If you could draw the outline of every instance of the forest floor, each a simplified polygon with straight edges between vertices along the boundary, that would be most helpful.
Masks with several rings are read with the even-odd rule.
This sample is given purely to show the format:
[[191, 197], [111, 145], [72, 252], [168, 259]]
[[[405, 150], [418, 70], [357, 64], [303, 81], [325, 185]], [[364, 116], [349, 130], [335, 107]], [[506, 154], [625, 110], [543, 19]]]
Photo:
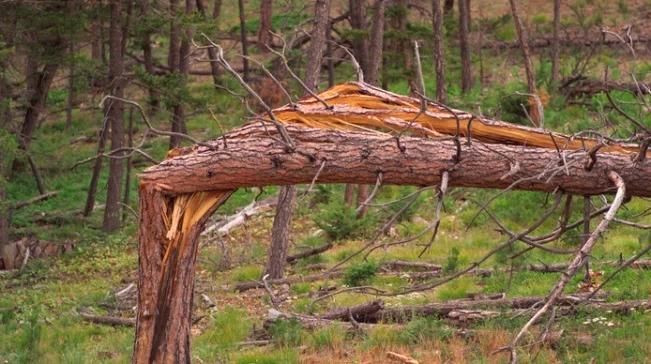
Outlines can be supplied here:
[[[102, 114], [95, 106], [99, 100], [90, 100], [75, 112], [73, 127], [66, 131], [63, 112], [49, 114], [34, 139], [32, 153], [43, 173], [50, 191], [58, 191], [57, 197], [27, 207], [14, 214], [13, 236], [60, 244], [74, 244], [74, 250], [59, 257], [30, 260], [20, 272], [0, 273], [0, 363], [129, 363], [135, 328], [88, 323], [80, 316], [79, 311], [130, 318], [135, 316], [135, 284], [137, 280], [137, 218], [128, 212], [125, 226], [118, 234], [106, 235], [100, 231], [106, 174], [102, 174], [97, 208], [88, 219], [80, 216], [90, 178], [91, 164], [74, 165], [79, 161], [94, 155]], [[509, 355], [492, 353], [507, 343], [530, 316], [505, 313], [494, 318], [462, 324], [441, 318], [416, 318], [404, 324], [377, 324], [352, 333], [336, 325], [308, 331], [293, 321], [271, 326], [269, 341], [261, 346], [243, 345], [262, 324], [272, 306], [266, 289], [235, 292], [234, 284], [260, 279], [265, 262], [273, 216], [273, 209], [253, 217], [222, 239], [204, 239], [199, 255], [192, 336], [192, 359], [197, 363], [388, 363], [387, 351], [404, 354], [424, 363], [453, 362], [506, 362]], [[499, 191], [460, 189], [448, 193], [437, 239], [422, 257], [418, 256], [430, 234], [407, 244], [375, 250], [366, 262], [358, 256], [346, 264], [343, 277], [274, 287], [274, 295], [287, 298], [279, 305], [285, 311], [316, 314], [373, 300], [373, 296], [349, 292], [315, 302], [315, 292], [359, 284], [395, 291], [412, 284], [409, 275], [386, 275], [377, 268], [384, 262], [397, 260], [420, 261], [442, 265], [444, 276], [461, 270], [507, 239], [473, 201], [486, 201]], [[550, 331], [563, 333], [560, 340], [521, 352], [522, 362], [559, 363], [648, 362], [651, 355], [651, 314], [637, 311], [623, 313], [581, 310], [572, 315], [557, 318]], [[401, 203], [371, 208], [366, 219], [354, 223], [343, 204], [343, 186], [316, 186], [311, 193], [300, 199], [293, 223], [291, 253], [332, 241], [335, 246], [319, 256], [300, 260], [288, 268], [287, 276], [313, 275], [315, 264], [325, 271], [361, 248]], [[567, 263], [569, 256], [533, 251], [516, 259], [509, 258], [524, 247], [516, 244], [512, 249], [488, 259], [481, 268], [498, 268], [489, 276], [468, 275], [428, 291], [382, 298], [386, 307], [427, 303], [500, 293], [508, 297], [545, 296], [561, 274], [518, 270], [528, 263]], [[520, 107], [514, 91], [524, 91], [518, 52], [483, 56], [484, 86], [477, 85], [469, 95], [461, 96], [457, 86], [450, 87], [451, 106], [506, 120], [517, 119]], [[189, 116], [188, 129], [196, 139], [208, 139], [243, 123], [244, 109], [238, 100], [212, 87], [208, 78], [196, 78], [191, 90], [198, 105], [210, 105], [219, 119], [219, 126], [204, 108]], [[596, 95], [571, 104], [560, 95], [550, 95], [545, 108], [546, 128], [568, 133], [600, 125], [597, 120], [605, 114], [614, 119], [603, 95]], [[632, 256], [651, 241], [650, 232], [613, 224], [591, 255], [592, 287], [616, 268], [603, 263]], [[529, 226], [551, 205], [553, 197], [538, 193], [512, 191], [495, 198], [488, 207], [515, 232]], [[387, 243], [416, 234], [432, 220], [436, 205], [435, 193], [427, 189], [382, 238]], [[603, 288], [608, 302], [649, 298], [651, 294], [651, 271], [640, 269], [625, 269]], [[36, 189], [30, 173], [18, 173], [8, 187], [11, 200], [20, 201], [34, 196]], [[232, 214], [255, 199], [260, 190], [239, 190], [219, 212], [220, 216]], [[645, 70], [640, 80], [648, 79], [649, 66], [645, 61], [631, 60], [624, 66], [622, 53], [607, 49], [600, 55], [602, 62]], [[417, 188], [383, 186], [374, 202], [380, 204], [412, 194]], [[155, 137], [142, 146], [151, 156], [163, 160], [169, 140]], [[647, 200], [633, 199], [619, 214], [627, 218], [643, 212], [648, 205]], [[581, 241], [580, 230], [573, 230], [553, 247], [576, 248]], [[65, 92], [57, 88], [49, 94], [52, 111], [65, 104]], [[567, 294], [586, 290], [582, 274], [568, 284]], [[406, 94], [408, 90], [405, 80], [390, 83], [390, 91]], [[582, 217], [582, 200], [575, 199], [572, 222]], [[168, 126], [169, 115], [162, 111], [153, 120], [161, 127]], [[536, 73], [541, 80], [548, 78], [549, 62], [544, 61]], [[538, 230], [542, 234], [552, 229], [558, 217], [558, 212]], [[137, 208], [136, 179], [131, 184], [130, 206]], [[337, 81], [346, 81], [353, 71], [342, 66]], [[458, 79], [458, 66], [450, 61], [450, 79]], [[613, 91], [615, 99], [631, 102], [631, 95]], [[568, 70], [582, 55], [567, 55]], [[144, 159], [134, 158], [136, 171], [148, 165]], [[431, 57], [424, 55], [425, 74], [430, 75]], [[433, 94], [433, 80], [426, 76], [427, 94]], [[267, 187], [260, 196], [272, 196], [277, 189]], [[598, 77], [604, 69], [593, 67], [589, 72]], [[140, 138], [143, 127], [134, 112]], [[630, 104], [623, 104], [630, 113], [638, 112]], [[624, 79], [624, 71], [611, 77]], [[314, 235], [320, 228], [330, 233]], [[648, 215], [640, 222], [651, 223]], [[460, 329], [473, 334], [462, 336]]]

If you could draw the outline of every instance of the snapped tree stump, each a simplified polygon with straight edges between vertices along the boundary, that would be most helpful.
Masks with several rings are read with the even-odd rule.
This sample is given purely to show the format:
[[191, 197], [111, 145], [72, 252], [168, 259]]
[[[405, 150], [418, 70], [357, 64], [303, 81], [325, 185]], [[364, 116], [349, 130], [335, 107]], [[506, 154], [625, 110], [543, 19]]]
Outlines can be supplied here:
[[[144, 171], [140, 176], [139, 284], [137, 321], [133, 363], [190, 363], [190, 332], [195, 266], [199, 236], [208, 218], [239, 187], [320, 183], [374, 184], [380, 173], [384, 184], [427, 186], [440, 184], [442, 172], [448, 172], [450, 186], [502, 189], [506, 188], [548, 192], [560, 189], [571, 194], [590, 195], [614, 192], [607, 173], [614, 170], [626, 183], [628, 193], [633, 196], [651, 197], [651, 165], [646, 158], [638, 158], [640, 147], [634, 144], [603, 144], [593, 139], [573, 137], [532, 128], [484, 119], [434, 103], [427, 103], [427, 110], [421, 110], [421, 100], [398, 95], [361, 83], [347, 83], [323, 92], [318, 99], [310, 96], [296, 105], [282, 107], [273, 111], [276, 123], [264, 118], [230, 132], [216, 140], [197, 146], [172, 150], [167, 160]], [[291, 147], [282, 138], [291, 137]]]

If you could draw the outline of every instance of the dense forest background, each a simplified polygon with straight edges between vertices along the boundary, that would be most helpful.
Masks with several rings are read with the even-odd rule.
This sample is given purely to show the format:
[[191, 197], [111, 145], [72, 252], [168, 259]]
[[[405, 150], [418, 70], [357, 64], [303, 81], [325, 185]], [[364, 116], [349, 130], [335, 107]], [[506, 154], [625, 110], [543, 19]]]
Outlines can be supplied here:
[[[363, 75], [364, 81], [395, 93], [429, 98], [488, 118], [573, 134], [581, 132], [607, 139], [627, 138], [650, 126], [651, 76], [651, 3], [647, 0], [557, 0], [553, 1], [285, 0], [117, 0], [51, 1], [0, 1], [0, 354], [4, 362], [128, 362], [132, 351], [137, 272], [138, 172], [175, 154], [175, 148], [217, 138], [266, 110], [262, 103], [274, 108]], [[504, 232], [482, 208], [483, 203], [513, 231], [532, 225], [553, 202], [550, 194], [453, 188], [438, 205], [436, 189], [391, 186], [317, 185], [238, 190], [214, 218], [202, 239], [195, 293], [192, 357], [196, 362], [274, 363], [301, 362], [387, 362], [387, 352], [401, 353], [424, 362], [503, 362], [509, 355], [492, 353], [504, 345], [527, 318], [517, 314], [474, 318], [426, 317], [395, 325], [347, 328], [332, 326], [309, 329], [296, 320], [278, 321], [259, 334], [271, 306], [311, 315], [366, 302], [370, 297], [352, 291], [323, 298], [339, 287], [373, 286], [393, 290], [428, 277], [426, 273], [453, 274], [476, 261], [504, 239]], [[558, 335], [522, 355], [523, 362], [646, 362], [651, 347], [644, 333], [651, 328], [651, 320], [643, 309], [618, 316], [617, 312], [580, 310], [538, 330]], [[467, 275], [431, 290], [383, 299], [385, 307], [504, 295], [510, 297], [545, 296], [558, 278], [558, 269], [523, 269], [537, 264], [544, 268], [567, 260], [564, 256], [514, 245], [483, 263], [489, 273]], [[618, 267], [612, 264], [645, 249], [651, 240], [648, 199], [633, 198], [617, 216], [638, 221], [638, 226], [620, 224], [603, 236], [585, 273], [572, 279], [568, 292], [589, 292]], [[631, 269], [622, 269], [603, 289], [607, 302], [649, 299], [651, 278], [643, 263]], [[553, 246], [575, 249], [590, 231], [590, 222], [570, 231]], [[432, 245], [427, 234], [407, 244], [388, 244], [414, 235], [440, 214], [440, 232]], [[597, 196], [574, 203], [569, 215], [573, 221], [606, 203]], [[387, 242], [367, 259], [350, 256], [369, 241]], [[310, 277], [346, 261], [340, 274], [304, 281], [293, 277]], [[386, 266], [405, 261], [432, 264], [407, 268], [399, 274]], [[255, 284], [264, 276], [280, 280], [271, 292]], [[101, 324], [84, 320], [98, 315], [122, 320]], [[554, 230], [551, 222], [541, 225], [541, 235]]]

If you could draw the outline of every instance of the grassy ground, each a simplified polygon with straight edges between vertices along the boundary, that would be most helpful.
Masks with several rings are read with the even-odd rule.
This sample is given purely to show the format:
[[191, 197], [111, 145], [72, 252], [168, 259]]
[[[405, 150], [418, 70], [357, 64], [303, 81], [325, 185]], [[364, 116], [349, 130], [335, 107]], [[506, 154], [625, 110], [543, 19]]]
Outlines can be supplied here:
[[[74, 142], [79, 136], [95, 136], [101, 121], [101, 111], [90, 108], [75, 112], [73, 128], [65, 131], [63, 114], [50, 114], [37, 133], [32, 150], [50, 189], [60, 191], [56, 198], [24, 208], [14, 215], [14, 237], [30, 236], [55, 243], [75, 242], [75, 251], [61, 257], [31, 261], [20, 274], [0, 275], [0, 363], [124, 363], [130, 360], [134, 329], [89, 324], [80, 319], [77, 310], [88, 307], [97, 313], [133, 317], [133, 296], [116, 301], [114, 293], [137, 281], [136, 220], [128, 214], [125, 229], [109, 237], [100, 231], [106, 175], [100, 179], [97, 208], [89, 219], [79, 217], [90, 176], [90, 164], [72, 168], [75, 163], [94, 154], [96, 142]], [[271, 344], [261, 347], [239, 347], [261, 323], [270, 305], [263, 289], [237, 293], [227, 288], [235, 282], [259, 279], [266, 255], [273, 213], [269, 212], [253, 218], [222, 241], [205, 242], [199, 257], [195, 317], [200, 319], [192, 328], [192, 355], [195, 362], [272, 363], [385, 363], [387, 351], [402, 352], [424, 363], [449, 362], [505, 362], [505, 354], [491, 355], [492, 351], [508, 342], [527, 317], [503, 317], [468, 326], [475, 333], [471, 339], [453, 335], [456, 328], [441, 320], [416, 319], [403, 326], [381, 325], [354, 335], [334, 326], [310, 332], [291, 322], [273, 327]], [[343, 294], [311, 306], [311, 293], [321, 288], [358, 282], [392, 291], [410, 284], [405, 278], [372, 274], [374, 264], [397, 259], [427, 261], [443, 265], [448, 273], [462, 269], [505, 240], [485, 214], [473, 219], [479, 210], [472, 200], [484, 201], [497, 192], [455, 189], [446, 200], [441, 229], [432, 248], [421, 258], [417, 256], [429, 236], [406, 245], [374, 251], [369, 264], [354, 258], [344, 278], [277, 288], [289, 296], [282, 308], [296, 312], [319, 313], [334, 307], [361, 303], [374, 298], [357, 294]], [[574, 363], [647, 362], [651, 348], [645, 333], [651, 331], [651, 316], [643, 311], [629, 314], [582, 312], [574, 316], [559, 318], [553, 329], [564, 329], [565, 337], [558, 345], [528, 348], [521, 353], [524, 362], [570, 362]], [[352, 225], [341, 207], [342, 186], [320, 186], [299, 204], [294, 223], [292, 251], [323, 243], [325, 238], [311, 237], [316, 228], [337, 226], [335, 247], [324, 254], [293, 264], [288, 274], [309, 274], [309, 264], [332, 266], [359, 249], [396, 207], [371, 209], [368, 220]], [[519, 57], [515, 54], [484, 54], [485, 80], [464, 97], [456, 85], [459, 69], [455, 56], [449, 58], [450, 105], [489, 116], [524, 123], [515, 91], [525, 91]], [[560, 275], [516, 271], [514, 275], [499, 272], [489, 277], [467, 276], [430, 291], [384, 299], [388, 306], [463, 298], [475, 293], [506, 293], [509, 297], [545, 295]], [[197, 108], [188, 121], [189, 130], [198, 140], [218, 136], [220, 128], [204, 107], [210, 105], [224, 128], [229, 129], [241, 124], [245, 112], [239, 101], [211, 87], [208, 78], [195, 79], [191, 86]], [[571, 105], [559, 95], [551, 94], [545, 109], [546, 127], [564, 132], [601, 127], [600, 114], [617, 124], [625, 121], [608, 108], [604, 95], [593, 96], [580, 105]], [[510, 192], [494, 200], [489, 207], [514, 231], [526, 227], [551, 203], [543, 193]], [[607, 274], [614, 269], [599, 262], [630, 256], [650, 242], [650, 233], [614, 225], [597, 245], [592, 258], [592, 269]], [[608, 300], [647, 299], [651, 293], [651, 273], [641, 270], [625, 270], [607, 286]], [[384, 238], [387, 242], [419, 232], [432, 217], [436, 202], [431, 190], [422, 194], [417, 204]], [[626, 71], [633, 71], [643, 81], [651, 68], [645, 60], [631, 60], [612, 50], [604, 50], [597, 65], [621, 66], [611, 76], [625, 80]], [[569, 258], [536, 251], [512, 261], [508, 257], [524, 247], [515, 245], [511, 251], [496, 255], [482, 266], [491, 268], [542, 262], [565, 262]], [[31, 175], [22, 172], [11, 180], [8, 191], [11, 201], [23, 200], [37, 194]], [[250, 202], [259, 191], [241, 190], [218, 213], [229, 214]], [[156, 137], [145, 144], [145, 148], [154, 158], [163, 159], [168, 140]], [[414, 190], [410, 188], [383, 187], [377, 201], [391, 201]], [[648, 207], [648, 201], [633, 199], [619, 215], [631, 217]], [[553, 246], [568, 248], [578, 246], [580, 233], [574, 231]], [[53, 90], [51, 109], [60, 109], [66, 102], [61, 90]], [[536, 66], [539, 80], [547, 79], [550, 65], [545, 59]], [[390, 90], [407, 94], [408, 86], [402, 78], [390, 83]], [[566, 74], [581, 55], [564, 54], [563, 68]], [[344, 65], [337, 72], [338, 81], [347, 81], [353, 72]], [[162, 127], [168, 127], [168, 115], [161, 111], [153, 120]], [[539, 229], [541, 233], [552, 229], [558, 213]], [[579, 198], [573, 209], [573, 221], [582, 216]], [[135, 181], [131, 186], [131, 206], [137, 208]], [[427, 94], [434, 94], [433, 78], [426, 76]], [[431, 75], [429, 54], [423, 54], [426, 75]], [[568, 292], [579, 291], [579, 277], [568, 286]], [[217, 306], [208, 308], [200, 294], [206, 294]], [[617, 100], [631, 101], [629, 94], [613, 93]], [[640, 112], [633, 105], [622, 104], [631, 115]], [[598, 76], [603, 69], [595, 65], [587, 70]], [[147, 164], [136, 157], [137, 170]], [[129, 97], [141, 97], [134, 89]], [[643, 121], [651, 125], [648, 114]]]

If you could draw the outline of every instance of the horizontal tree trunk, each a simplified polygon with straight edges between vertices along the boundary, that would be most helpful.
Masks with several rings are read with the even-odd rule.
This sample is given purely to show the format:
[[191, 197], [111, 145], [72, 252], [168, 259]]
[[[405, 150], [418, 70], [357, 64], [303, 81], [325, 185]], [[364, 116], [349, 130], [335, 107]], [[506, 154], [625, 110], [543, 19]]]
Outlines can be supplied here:
[[[651, 163], [632, 163], [630, 155], [619, 153], [596, 153], [596, 161], [590, 170], [584, 168], [590, 159], [588, 153], [575, 151], [561, 159], [555, 149], [484, 143], [475, 141], [470, 145], [461, 142], [458, 149], [453, 140], [401, 137], [399, 146], [395, 138], [378, 133], [343, 132], [326, 129], [314, 129], [288, 125], [287, 130], [295, 145], [295, 152], [288, 153], [285, 144], [278, 139], [276, 131], [255, 123], [227, 135], [227, 149], [221, 149], [222, 140], [212, 142], [213, 148], [202, 146], [183, 149], [180, 155], [148, 169], [141, 174], [141, 182], [171, 195], [212, 190], [231, 190], [237, 188], [310, 183], [318, 173], [317, 183], [355, 183], [374, 184], [380, 172], [384, 184], [428, 186], [439, 185], [443, 171], [449, 171], [450, 187], [505, 188], [515, 184], [514, 189], [550, 192], [559, 189], [572, 194], [593, 195], [613, 192], [613, 187], [605, 172], [611, 170], [616, 172], [625, 180], [629, 195], [651, 197]], [[456, 162], [458, 152], [461, 160]]]

